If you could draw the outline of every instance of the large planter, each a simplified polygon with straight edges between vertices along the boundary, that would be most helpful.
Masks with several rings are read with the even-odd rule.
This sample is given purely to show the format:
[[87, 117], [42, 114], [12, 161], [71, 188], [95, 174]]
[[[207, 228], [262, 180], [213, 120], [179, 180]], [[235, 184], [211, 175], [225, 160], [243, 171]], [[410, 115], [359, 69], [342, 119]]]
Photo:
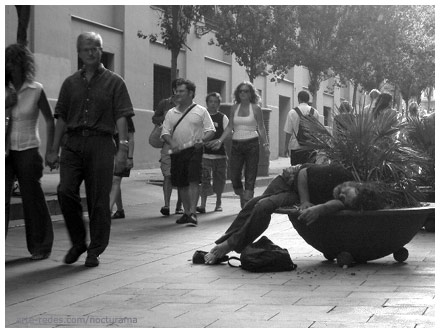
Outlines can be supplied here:
[[[433, 186], [422, 186], [424, 187], [419, 187], [419, 190], [424, 194], [426, 203], [427, 202], [435, 202], [435, 190]], [[435, 232], [435, 214], [434, 212], [430, 214], [429, 215], [426, 220], [424, 226], [425, 230], [429, 232]]]
[[434, 212], [434, 204], [430, 203], [423, 207], [395, 209], [388, 209], [364, 212], [345, 210], [320, 218], [309, 226], [297, 219], [299, 212], [295, 209], [278, 209], [277, 213], [288, 214], [290, 220], [300, 236], [309, 244], [323, 254], [329, 260], [337, 259], [340, 265], [348, 265], [354, 262], [361, 263], [381, 258], [393, 253], [395, 259], [400, 262], [405, 261], [408, 256], [408, 252], [403, 246], [413, 238], [423, 225], [428, 215]]

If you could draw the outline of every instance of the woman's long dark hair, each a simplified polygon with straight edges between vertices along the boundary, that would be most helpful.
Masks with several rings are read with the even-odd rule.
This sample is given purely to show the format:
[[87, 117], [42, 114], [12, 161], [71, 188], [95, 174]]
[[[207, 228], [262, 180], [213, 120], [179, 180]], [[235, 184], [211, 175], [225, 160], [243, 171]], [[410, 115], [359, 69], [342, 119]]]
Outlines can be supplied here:
[[237, 104], [241, 103], [240, 94], [240, 90], [243, 85], [247, 86], [249, 89], [251, 94], [250, 101], [251, 103], [256, 104], [259, 102], [260, 98], [260, 97], [257, 93], [255, 88], [251, 82], [247, 81], [243, 81], [243, 82], [239, 84], [236, 88], [234, 92], [234, 97], [236, 105]]
[[[5, 62], [6, 64], [10, 63], [14, 65], [14, 66], [18, 66], [21, 70], [22, 76], [22, 81], [30, 80], [31, 82], [34, 78], [35, 74], [35, 68], [34, 57], [31, 51], [25, 46], [21, 44], [11, 44], [6, 48], [5, 53]], [[6, 80], [7, 80], [11, 73], [6, 73]]]

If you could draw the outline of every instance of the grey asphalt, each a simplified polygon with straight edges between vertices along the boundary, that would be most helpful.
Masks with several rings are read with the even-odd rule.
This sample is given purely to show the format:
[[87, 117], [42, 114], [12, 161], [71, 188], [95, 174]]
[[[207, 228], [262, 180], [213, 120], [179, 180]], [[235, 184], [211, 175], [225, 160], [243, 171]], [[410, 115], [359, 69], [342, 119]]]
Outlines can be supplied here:
[[[159, 169], [132, 171], [131, 178], [123, 180], [122, 188], [126, 219], [113, 220], [110, 244], [101, 257], [101, 265], [95, 268], [85, 268], [83, 255], [76, 264], [65, 265], [62, 261], [70, 243], [61, 215], [53, 215], [55, 239], [51, 258], [41, 261], [31, 261], [26, 248], [23, 221], [19, 219], [13, 220], [6, 240], [5, 253], [5, 327], [75, 327], [96, 328], [100, 327], [227, 328], [428, 328], [435, 328], [435, 234], [421, 230], [407, 246], [409, 257], [405, 263], [396, 263], [391, 255], [377, 260], [343, 269], [334, 262], [329, 262], [297, 234], [286, 215], [274, 213], [270, 226], [264, 234], [277, 244], [289, 250], [292, 259], [298, 266], [295, 271], [276, 273], [252, 273], [223, 264], [214, 266], [192, 264], [191, 259], [195, 250], [209, 251], [216, 239], [225, 231], [239, 211], [239, 198], [233, 194], [229, 183], [223, 197], [223, 212], [214, 212], [215, 197], [208, 198], [207, 214], [199, 214], [199, 224], [196, 228], [174, 224], [178, 216], [161, 217], [159, 210], [163, 203], [162, 190], [158, 184], [161, 178]], [[256, 195], [260, 194], [273, 177], [289, 164], [287, 157], [270, 162], [269, 177], [258, 177]], [[43, 177], [43, 186], [49, 200], [54, 200], [58, 174], [48, 174]], [[171, 201], [175, 203], [175, 192]]]

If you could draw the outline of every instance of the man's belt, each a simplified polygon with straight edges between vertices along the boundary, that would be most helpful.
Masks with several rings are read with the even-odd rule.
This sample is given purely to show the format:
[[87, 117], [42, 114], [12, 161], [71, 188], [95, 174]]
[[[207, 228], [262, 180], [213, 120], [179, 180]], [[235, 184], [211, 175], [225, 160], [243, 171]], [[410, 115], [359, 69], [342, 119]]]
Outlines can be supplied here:
[[79, 129], [77, 130], [73, 130], [68, 132], [69, 135], [74, 135], [86, 137], [91, 136], [108, 136], [112, 134], [106, 132], [94, 130], [86, 129]]

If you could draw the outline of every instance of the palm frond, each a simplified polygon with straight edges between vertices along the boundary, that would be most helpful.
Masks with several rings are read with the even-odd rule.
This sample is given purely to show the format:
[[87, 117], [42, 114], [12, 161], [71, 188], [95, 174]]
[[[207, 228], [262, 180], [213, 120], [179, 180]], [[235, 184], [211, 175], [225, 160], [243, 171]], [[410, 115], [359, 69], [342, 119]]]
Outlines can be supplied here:
[[363, 111], [353, 114], [339, 114], [334, 117], [335, 126], [332, 134], [320, 123], [307, 117], [302, 120], [304, 131], [307, 141], [300, 144], [310, 149], [318, 150], [326, 154], [330, 161], [338, 163], [351, 172], [356, 181], [371, 181], [383, 183], [389, 191], [389, 201], [395, 206], [414, 206], [420, 198], [415, 185], [414, 176], [429, 160], [426, 154], [422, 152], [409, 142], [402, 133], [406, 133], [407, 123], [399, 122], [395, 113], [390, 110], [375, 118], [371, 112]]

